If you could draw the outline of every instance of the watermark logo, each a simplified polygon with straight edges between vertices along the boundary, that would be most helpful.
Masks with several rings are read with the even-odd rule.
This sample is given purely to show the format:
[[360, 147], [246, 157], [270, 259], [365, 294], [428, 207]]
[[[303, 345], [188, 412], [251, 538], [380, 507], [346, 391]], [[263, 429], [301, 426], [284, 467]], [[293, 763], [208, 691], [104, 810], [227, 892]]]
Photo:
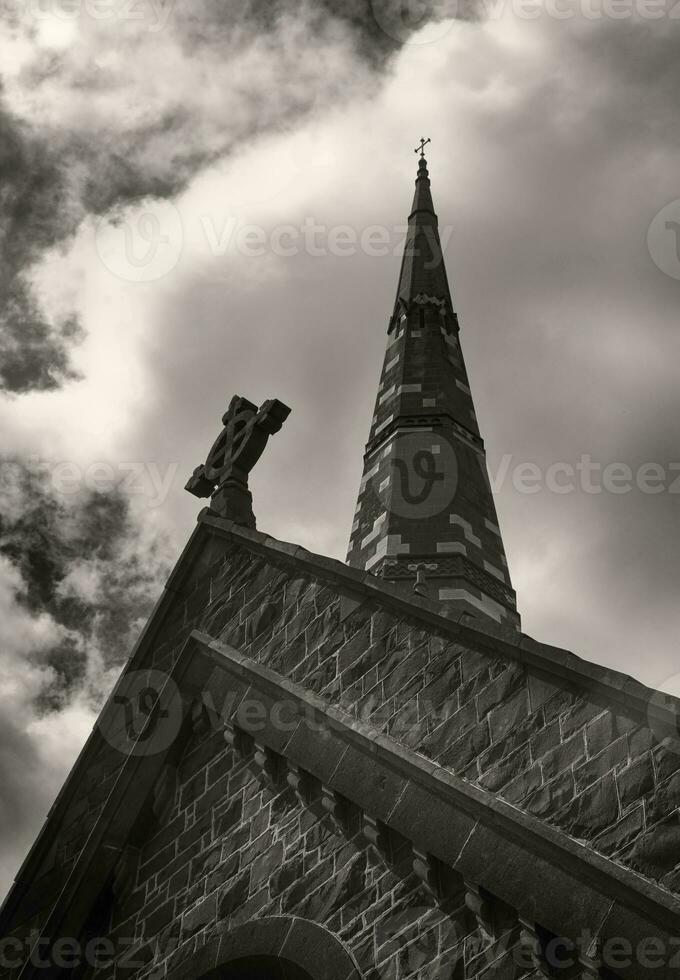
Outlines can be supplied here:
[[663, 744], [667, 752], [680, 756], [680, 671], [667, 678], [651, 696], [648, 707], [648, 725], [656, 741]]
[[373, 479], [373, 488], [386, 509], [403, 518], [421, 520], [435, 516], [448, 508], [455, 497], [458, 485], [458, 461], [452, 445], [442, 433], [426, 433], [427, 438], [423, 439], [423, 433], [405, 433], [395, 436], [390, 448], [389, 473], [386, 477], [383, 466]]
[[70, 26], [80, 22], [91, 21], [98, 24], [131, 23], [144, 27], [152, 33], [158, 33], [166, 27], [173, 11], [175, 0], [5, 0], [5, 5], [10, 8], [14, 7], [16, 11], [29, 16], [38, 27], [46, 23], [52, 28], [56, 25]]
[[636, 467], [619, 461], [604, 462], [596, 460], [589, 454], [584, 453], [574, 462], [558, 461], [545, 465], [523, 460], [516, 460], [512, 454], [504, 454], [497, 468], [489, 473], [490, 485], [494, 495], [499, 494], [509, 479], [516, 493], [531, 495], [546, 492], [561, 495], [580, 493], [592, 495], [608, 494], [621, 495], [637, 492], [647, 495], [670, 494], [680, 494], [680, 461], [669, 461], [664, 464], [652, 461], [645, 462]]
[[144, 210], [126, 212], [122, 217], [112, 220], [110, 215], [102, 218], [97, 227], [95, 238], [98, 254], [109, 271], [120, 279], [131, 282], [150, 282], [160, 279], [175, 268], [182, 254], [184, 239], [182, 219], [177, 208], [170, 201], [158, 201]]
[[[114, 463], [104, 460], [93, 461], [84, 466], [73, 460], [47, 460], [31, 454], [26, 463], [27, 470], [51, 488], [55, 494], [66, 497], [78, 495], [84, 491], [93, 493], [104, 494], [120, 491], [132, 496], [144, 496], [151, 508], [163, 505], [171, 490], [180, 465], [172, 461], [163, 467], [155, 461], [127, 460]], [[6, 465], [10, 467], [14, 464], [10, 461]]]
[[650, 224], [647, 235], [647, 244], [650, 255], [656, 266], [669, 277], [680, 280], [680, 199], [676, 199], [668, 204], [657, 213]]
[[172, 744], [180, 729], [182, 722], [182, 702], [176, 685], [170, 677], [161, 671], [132, 671], [123, 676], [114, 691], [111, 703], [101, 714], [97, 724], [100, 731], [109, 744], [125, 755], [150, 756], [165, 751]]
[[433, 43], [444, 37], [451, 29], [451, 18], [457, 13], [457, 2], [446, 5], [448, 9], [443, 9], [443, 3], [431, 0], [371, 0], [371, 6], [375, 20], [384, 33], [401, 44], [424, 44]]

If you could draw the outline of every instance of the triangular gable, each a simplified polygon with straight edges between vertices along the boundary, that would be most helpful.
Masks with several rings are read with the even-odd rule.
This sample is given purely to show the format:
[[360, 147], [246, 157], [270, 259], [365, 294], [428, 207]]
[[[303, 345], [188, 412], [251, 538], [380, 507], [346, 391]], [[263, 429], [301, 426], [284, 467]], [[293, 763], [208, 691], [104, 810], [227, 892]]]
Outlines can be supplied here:
[[[439, 830], [417, 846], [454, 866], [465, 858], [465, 875], [475, 877], [475, 839], [494, 855], [499, 878], [483, 885], [496, 893], [512, 885], [522, 859], [556, 869], [591, 887], [597, 903], [607, 882], [617, 900], [602, 921], [613, 923], [624, 908], [640, 922], [670, 923], [679, 910], [672, 894], [606, 859], [606, 849], [597, 855], [598, 838], [616, 835], [619, 823], [624, 842], [620, 861], [656, 870], [663, 858], [655, 855], [653, 827], [638, 826], [628, 816], [673, 780], [673, 759], [658, 732], [673, 719], [656, 694], [630, 679], [524, 637], [515, 640], [444, 617], [435, 605], [403, 594], [371, 576], [204, 514], [125, 670], [121, 683], [140, 670], [168, 671], [180, 694], [184, 724], [204, 689], [207, 669], [218, 655], [282, 691], [315, 698], [348, 737], [357, 738], [356, 764], [334, 788], [348, 796], [359, 766], [406, 767], [415, 787], [418, 773], [428, 779], [427, 793], [446, 791], [442, 820], [473, 821], [470, 843], [456, 856], [439, 852], [451, 835]], [[589, 847], [526, 812], [524, 799], [515, 804], [495, 798], [505, 793], [505, 786], [484, 785], [484, 775], [436, 760], [436, 743], [449, 753], [465, 720], [447, 708], [433, 728], [429, 722], [389, 733], [396, 713], [384, 715], [386, 702], [406, 708], [409, 684], [415, 697], [442, 677], [429, 676], [417, 653], [421, 647], [452, 653], [472, 672], [468, 678], [451, 673], [446, 682], [449, 700], [464, 685], [504, 730], [496, 749], [503, 764], [517, 749], [505, 753], [501, 742], [514, 737], [551, 698], [581, 736], [587, 757], [588, 729], [607, 744], [583, 761], [586, 801], [575, 798], [572, 825], [582, 830], [588, 790], [604, 778], [625, 772], [654, 752], [660, 790], [641, 782], [639, 798], [629, 797], [625, 814], [597, 833]], [[117, 711], [114, 691], [2, 909], [3, 935], [20, 925], [44, 925], [48, 911], [71, 917], [73, 930], [114, 868], [131, 829], [156, 786], [174, 746], [152, 756], [122, 756], [111, 745], [111, 725]], [[519, 850], [493, 833], [498, 819], [517, 829]], [[313, 742], [308, 740], [293, 763], [314, 774]], [[366, 698], [377, 683], [382, 685], [375, 712], [366, 714]], [[599, 758], [609, 751], [613, 768], [598, 776]], [[397, 832], [404, 832], [418, 811], [413, 803]], [[244, 653], [225, 654], [226, 647], [213, 644], [219, 636]], [[563, 741], [547, 749], [556, 766]], [[540, 884], [523, 881], [529, 895], [539, 895]], [[554, 928], [556, 908], [546, 914], [545, 928]], [[275, 741], [266, 747], [276, 753], [289, 746]], [[372, 817], [382, 820], [398, 815], [377, 810]], [[197, 625], [209, 630], [207, 637], [195, 634]], [[430, 658], [430, 672], [437, 669], [437, 658]], [[517, 896], [498, 896], [514, 905]], [[380, 664], [391, 669], [380, 679]], [[629, 756], [620, 756], [623, 738]], [[540, 904], [549, 910], [547, 892]], [[494, 746], [478, 748], [481, 756]], [[538, 799], [544, 786], [532, 791]]]

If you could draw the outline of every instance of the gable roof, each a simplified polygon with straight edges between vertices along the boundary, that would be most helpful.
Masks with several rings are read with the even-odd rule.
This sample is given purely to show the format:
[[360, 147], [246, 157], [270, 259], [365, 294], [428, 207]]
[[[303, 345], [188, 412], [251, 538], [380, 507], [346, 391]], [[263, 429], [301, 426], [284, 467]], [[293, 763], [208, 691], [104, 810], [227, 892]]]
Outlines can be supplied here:
[[[589, 927], [602, 921], [605, 934], [670, 936], [680, 930], [680, 904], [668, 890], [613, 862], [554, 827], [483, 790], [376, 727], [261, 662], [194, 628], [189, 611], [202, 611], [206, 604], [205, 581], [217, 559], [227, 565], [243, 590], [257, 592], [262, 566], [273, 567], [288, 584], [301, 576], [332, 592], [346, 622], [367, 606], [397, 619], [405, 617], [420, 629], [516, 663], [548, 684], [586, 689], [625, 715], [653, 716], [660, 725], [673, 725], [678, 705], [624, 675], [584, 662], [570, 653], [467, 621], [465, 616], [442, 615], [441, 607], [418, 597], [411, 598], [373, 576], [204, 513], [91, 736], [65, 784], [0, 913], [0, 932], [6, 936], [21, 924], [48, 926], [75, 935], [95, 898], [113, 872], [136, 819], [143, 810], [173, 750], [173, 741], [153, 755], [121, 754], [111, 743], [110, 732], [116, 716], [115, 695], [131, 672], [144, 671], [164, 662], [159, 653], [173, 636], [178, 653], [168, 654], [167, 671], [183, 724], [190, 723], [191, 708], [222, 672], [266, 698], [285, 697], [321, 713], [336, 744], [336, 751], [315, 752], [313, 740], [293, 736], [284, 741], [271, 725], [257, 739], [344, 796], [358, 793], [372, 816], [413, 839], [414, 843], [518, 908], [533, 900], [538, 921], [549, 929], [566, 929], [565, 914], [578, 926], [578, 912], [563, 901], [571, 886], [584, 890]], [[54, 841], [68, 842], [68, 827], [82, 823], [84, 835], [81, 846], [55, 854]], [[376, 772], [383, 774], [389, 793], [375, 795]], [[431, 817], [425, 824], [414, 817], [425, 808]], [[556, 880], [562, 881], [561, 902], [555, 898]], [[83, 798], [90, 803], [83, 816]]]

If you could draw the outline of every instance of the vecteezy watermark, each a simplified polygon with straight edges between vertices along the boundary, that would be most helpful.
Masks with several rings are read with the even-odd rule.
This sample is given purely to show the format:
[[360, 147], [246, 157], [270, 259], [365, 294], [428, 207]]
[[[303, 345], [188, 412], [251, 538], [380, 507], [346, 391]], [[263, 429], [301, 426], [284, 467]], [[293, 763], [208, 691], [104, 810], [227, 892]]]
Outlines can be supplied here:
[[[653, 970], [665, 968], [673, 973], [663, 972], [663, 977], [680, 977], [680, 936], [665, 941], [656, 936], [644, 937], [635, 942], [626, 937], [609, 937], [602, 941], [591, 931], [585, 929], [575, 938], [558, 935], [541, 939], [525, 931], [518, 940], [513, 930], [509, 930], [494, 943], [482, 943], [476, 953], [479, 965], [503, 964], [508, 972], [514, 964], [518, 975], [535, 971], [537, 963], [542, 963], [551, 977], [574, 977], [574, 968], [588, 964], [596, 976], [602, 967], [608, 971], [627, 969], [635, 966]], [[384, 951], [384, 957], [378, 959], [375, 973], [381, 977], [394, 976], [394, 957], [398, 956], [401, 964], [414, 974], [433, 963], [439, 966], [438, 975], [453, 976], [456, 964], [463, 966], [470, 954], [468, 946], [470, 938], [469, 927], [453, 919], [448, 922], [446, 936], [448, 948], [437, 957], [439, 921], [435, 919], [428, 930], [427, 919], [433, 906], [415, 904], [405, 914], [395, 907], [393, 914], [376, 923], [376, 948]], [[414, 936], [413, 925], [417, 915], [421, 927]]]
[[116, 935], [115, 940], [107, 936], [95, 937], [85, 942], [76, 937], [64, 936], [53, 938], [45, 937], [36, 929], [32, 929], [25, 938], [7, 937], [0, 939], [0, 969], [14, 970], [29, 965], [39, 969], [75, 970], [85, 965], [96, 970], [104, 970], [116, 963], [119, 968], [134, 971], [144, 968], [148, 962], [139, 953], [139, 945], [135, 939]]
[[457, 19], [468, 20], [472, 11], [482, 20], [498, 20], [510, 14], [516, 20], [535, 20], [542, 17], [563, 21], [579, 17], [587, 21], [635, 19], [641, 21], [666, 18], [672, 20], [680, 19], [680, 0], [480, 0], [475, 5], [466, 0], [370, 0], [375, 22], [388, 37], [402, 45], [422, 45], [439, 41], [449, 33]]
[[186, 239], [191, 238], [195, 248], [212, 258], [239, 256], [254, 259], [271, 256], [285, 260], [300, 255], [344, 258], [362, 254], [370, 257], [401, 256], [420, 257], [420, 248], [427, 270], [439, 266], [453, 231], [452, 226], [441, 226], [436, 230], [427, 225], [417, 244], [409, 236], [409, 224], [354, 226], [348, 224], [328, 225], [308, 215], [298, 224], [289, 223], [266, 226], [245, 222], [233, 215], [201, 214], [186, 226], [175, 206], [166, 201], [156, 207], [126, 211], [120, 217], [103, 217], [96, 228], [96, 248], [103, 263], [112, 274], [126, 281], [147, 282], [159, 279], [171, 272], [180, 260]]
[[182, 701], [177, 687], [170, 676], [160, 670], [130, 671], [122, 676], [113, 693], [111, 702], [99, 716], [97, 728], [109, 744], [123, 754], [135, 756], [151, 756], [164, 751], [172, 745], [180, 730], [183, 717]]
[[436, 516], [448, 508], [456, 495], [458, 484], [458, 461], [452, 443], [442, 432], [434, 431], [424, 439], [422, 432], [413, 433], [409, 432], [396, 434], [384, 450], [383, 465], [378, 465], [370, 480], [371, 487], [386, 509], [401, 517], [414, 520], [421, 520]]
[[175, 205], [166, 200], [153, 202], [136, 209], [128, 209], [119, 215], [106, 215], [98, 223], [95, 234], [96, 249], [103, 263], [114, 275], [123, 280], [134, 282], [150, 282], [162, 278], [174, 269], [179, 261], [183, 250], [184, 234], [181, 215]]
[[655, 495], [663, 493], [680, 494], [680, 461], [663, 464], [655, 462], [646, 462], [634, 468], [623, 462], [603, 462], [595, 460], [590, 454], [582, 454], [576, 462], [558, 461], [545, 466], [535, 462], [515, 461], [513, 454], [504, 454], [495, 472], [490, 472], [490, 485], [494, 494], [499, 494], [509, 478], [516, 492], [523, 494], [536, 494], [544, 491], [562, 495], [580, 492], [595, 495], [605, 493], [621, 495], [636, 490], [644, 494]]
[[[183, 717], [182, 701], [176, 684], [170, 675], [158, 670], [130, 671], [122, 676], [114, 690], [111, 700], [96, 722], [99, 731], [110, 745], [125, 755], [148, 756], [162, 752], [169, 748], [180, 731]], [[217, 705], [209, 688], [201, 693], [200, 702], [212, 732], [222, 732], [228, 741], [234, 728], [248, 736], [256, 736], [267, 729], [290, 735], [302, 724], [316, 737], [325, 738], [330, 734], [328, 724], [322, 713], [306, 703], [292, 698], [283, 698], [267, 701], [253, 695], [242, 699], [237, 690], [227, 690], [221, 704]]]
[[150, 507], [161, 506], [166, 500], [179, 468], [179, 463], [172, 462], [163, 467], [153, 461], [96, 461], [83, 465], [67, 460], [46, 460], [32, 454], [27, 460], [26, 468], [50, 486], [54, 493], [60, 496], [73, 496], [84, 490], [97, 493], [110, 493], [117, 489], [128, 494], [147, 497]]
[[650, 698], [647, 709], [647, 724], [657, 743], [662, 747], [661, 751], [675, 756], [680, 756], [680, 672], [676, 672], [665, 679], [653, 692]]
[[[409, 224], [388, 226], [374, 224], [358, 228], [349, 224], [327, 225], [308, 215], [297, 225], [292, 223], [277, 225], [267, 228], [261, 225], [245, 223], [230, 215], [219, 217], [204, 214], [199, 217], [201, 229], [211, 255], [216, 257], [232, 253], [254, 258], [270, 254], [283, 258], [304, 254], [314, 257], [350, 257], [361, 253], [370, 257], [397, 256], [419, 256], [418, 246], [408, 238]], [[424, 227], [421, 239], [426, 268], [435, 268], [442, 262], [442, 255], [452, 235], [453, 226], [441, 226], [436, 230], [428, 225]], [[438, 234], [441, 251], [436, 243]]]
[[29, 17], [35, 23], [46, 20], [67, 23], [88, 19], [98, 23], [131, 22], [148, 27], [149, 32], [157, 33], [165, 28], [171, 15], [175, 0], [6, 0], [6, 6], [14, 7], [16, 12]]
[[680, 0], [481, 0], [479, 12], [484, 19], [489, 20], [500, 19], [509, 13], [517, 20], [535, 20], [542, 17], [561, 21], [579, 18], [588, 21], [613, 20], [657, 20], [663, 18], [680, 19]]
[[[680, 281], [680, 199], [675, 199], [662, 208], [655, 216], [649, 226], [647, 236], [647, 244], [650, 255], [657, 267], [667, 275]], [[680, 1], [678, 5], [680, 17]]]
[[396, 0], [371, 0], [371, 8], [375, 21], [386, 35], [401, 44], [426, 44], [436, 42], [451, 31], [452, 19], [463, 13], [463, 0]]
[[[500, 963], [504, 957], [507, 964], [525, 971], [534, 970], [537, 961], [544, 963], [551, 976], [573, 977], [573, 968], [587, 961], [596, 972], [602, 967], [609, 971], [625, 970], [637, 966], [647, 970], [665, 970], [662, 978], [680, 977], [680, 937], [672, 936], [666, 941], [657, 936], [644, 937], [634, 942], [627, 937], [612, 936], [601, 942], [592, 932], [584, 929], [576, 939], [558, 935], [541, 942], [524, 934], [519, 942], [511, 929], [496, 943], [482, 945], [478, 951], [478, 963]], [[0, 969], [15, 970], [27, 965], [40, 969], [76, 970], [85, 966], [99, 970], [107, 970], [115, 963], [119, 969], [131, 972], [149, 967], [149, 948], [157, 961], [163, 956], [164, 945], [157, 936], [143, 942], [116, 934], [91, 937], [87, 942], [72, 936], [45, 937], [35, 927], [24, 937], [11, 936], [0, 939]], [[396, 954], [412, 973], [434, 962], [442, 965], [441, 974], [449, 973], [457, 962], [463, 963], [469, 953], [465, 943], [471, 939], [469, 928], [453, 919], [449, 920], [447, 930], [448, 949], [435, 959], [438, 942], [439, 919], [434, 919], [429, 930], [426, 925], [414, 934], [413, 924], [416, 919], [424, 923], [432, 912], [432, 905], [415, 903], [402, 910], [397, 906], [376, 924], [376, 948], [385, 952], [383, 959], [379, 955], [373, 972], [380, 977], [394, 976], [393, 961]]]
[[306, 703], [300, 702], [292, 698], [284, 698], [266, 702], [253, 695], [241, 700], [235, 691], [228, 691], [221, 705], [216, 706], [211, 691], [202, 691], [201, 702], [209, 721], [212, 732], [223, 731], [227, 741], [234, 726], [247, 735], [255, 736], [268, 728], [284, 734], [291, 734], [302, 724], [317, 737], [326, 738], [330, 733], [327, 722], [322, 714]]

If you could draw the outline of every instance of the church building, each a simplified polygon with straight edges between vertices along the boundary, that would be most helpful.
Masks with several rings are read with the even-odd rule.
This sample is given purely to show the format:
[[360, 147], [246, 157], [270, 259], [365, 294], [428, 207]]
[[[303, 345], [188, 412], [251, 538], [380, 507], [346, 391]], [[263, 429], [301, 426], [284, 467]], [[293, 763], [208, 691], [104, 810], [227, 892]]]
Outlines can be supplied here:
[[388, 320], [385, 357], [365, 452], [363, 472], [346, 564], [274, 539], [256, 527], [247, 476], [290, 412], [275, 398], [259, 406], [234, 396], [206, 462], [190, 477], [186, 490], [209, 500], [134, 650], [0, 911], [0, 978], [159, 980], [630, 980], [680, 980], [680, 703], [627, 677], [522, 634], [442, 253], [423, 140], [395, 303]]

